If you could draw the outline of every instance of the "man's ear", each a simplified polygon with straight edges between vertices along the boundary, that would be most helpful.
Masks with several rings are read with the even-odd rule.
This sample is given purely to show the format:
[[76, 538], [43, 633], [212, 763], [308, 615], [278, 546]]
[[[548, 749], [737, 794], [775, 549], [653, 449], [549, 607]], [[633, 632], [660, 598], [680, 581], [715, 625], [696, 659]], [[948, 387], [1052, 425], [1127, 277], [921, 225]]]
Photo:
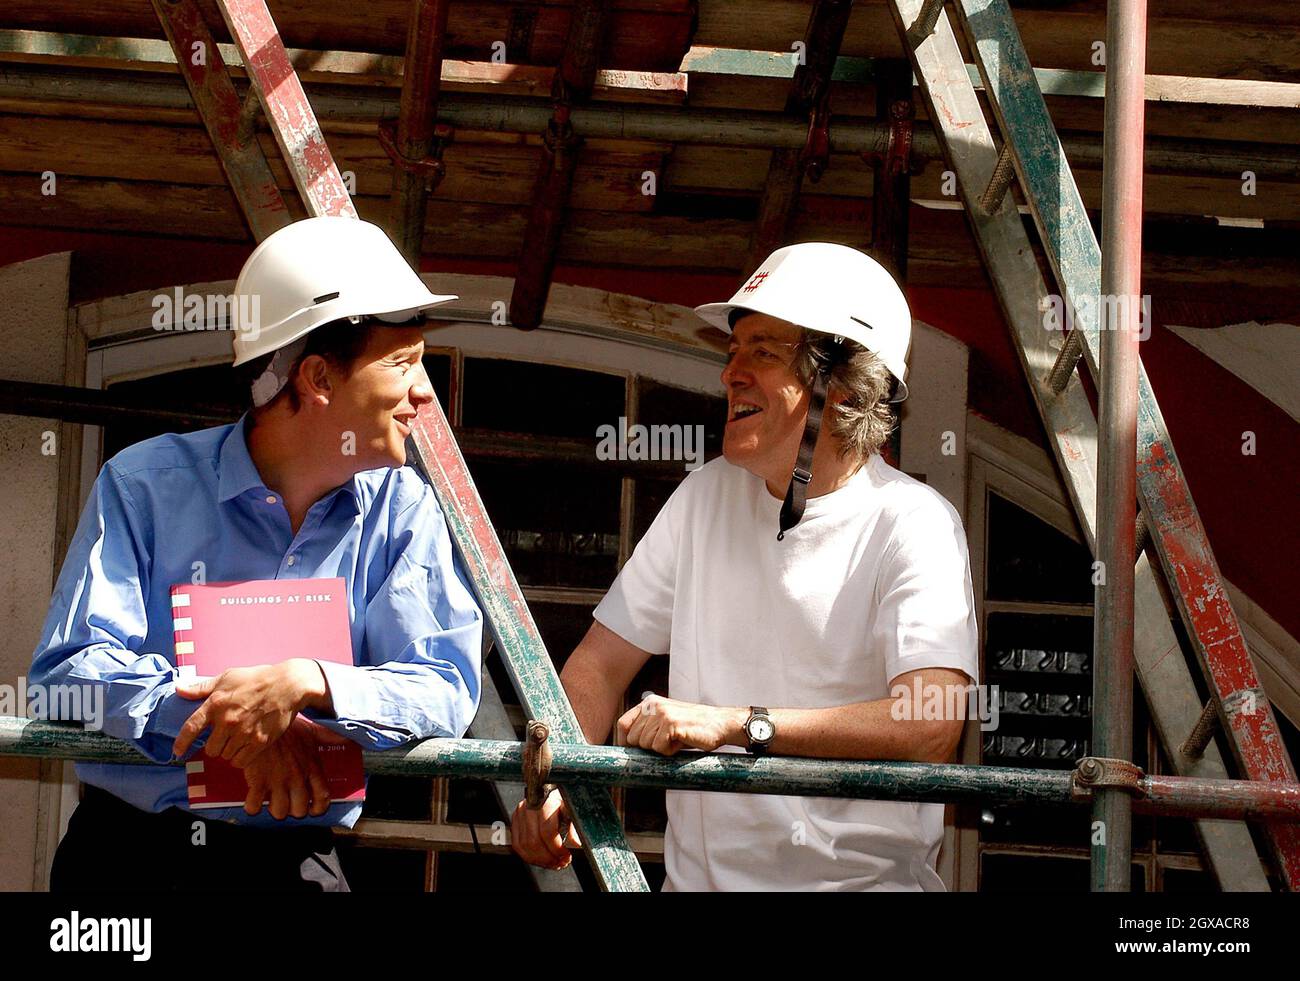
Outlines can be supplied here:
[[303, 359], [299, 367], [295, 380], [301, 404], [313, 404], [328, 405], [333, 393], [330, 378], [330, 365], [321, 355], [311, 355]]

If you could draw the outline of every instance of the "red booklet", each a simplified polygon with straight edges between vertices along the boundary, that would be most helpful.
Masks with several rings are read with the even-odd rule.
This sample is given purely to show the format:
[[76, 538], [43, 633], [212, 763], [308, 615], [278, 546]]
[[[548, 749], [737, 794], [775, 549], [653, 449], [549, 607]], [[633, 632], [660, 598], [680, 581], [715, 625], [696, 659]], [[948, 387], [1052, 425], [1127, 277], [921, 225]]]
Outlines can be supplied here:
[[[199, 585], [178, 584], [171, 587], [176, 663], [181, 678], [214, 677], [228, 669], [273, 664], [296, 656], [352, 665], [352, 643], [343, 578], [292, 580], [260, 580]], [[189, 804], [195, 809], [243, 806], [249, 789], [242, 770], [226, 760], [199, 754], [186, 764]], [[365, 799], [365, 777], [360, 745], [350, 741], [339, 745], [319, 743], [333, 803]]]

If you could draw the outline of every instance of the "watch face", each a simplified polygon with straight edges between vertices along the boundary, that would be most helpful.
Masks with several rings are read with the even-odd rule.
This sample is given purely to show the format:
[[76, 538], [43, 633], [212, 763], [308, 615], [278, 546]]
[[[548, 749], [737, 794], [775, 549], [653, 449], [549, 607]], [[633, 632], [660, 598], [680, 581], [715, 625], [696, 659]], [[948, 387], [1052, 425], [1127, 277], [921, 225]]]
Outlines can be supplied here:
[[748, 721], [748, 733], [751, 740], [757, 743], [765, 743], [771, 740], [774, 734], [774, 727], [770, 719], [760, 717]]

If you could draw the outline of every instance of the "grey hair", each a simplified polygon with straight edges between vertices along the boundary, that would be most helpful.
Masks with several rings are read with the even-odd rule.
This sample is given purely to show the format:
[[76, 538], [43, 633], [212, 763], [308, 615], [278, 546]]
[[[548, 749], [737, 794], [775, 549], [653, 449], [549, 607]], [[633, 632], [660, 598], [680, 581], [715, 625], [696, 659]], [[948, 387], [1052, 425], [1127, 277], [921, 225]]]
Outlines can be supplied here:
[[[831, 434], [841, 442], [841, 457], [854, 454], [864, 461], [881, 448], [889, 438], [896, 423], [896, 416], [889, 399], [894, 387], [893, 375], [880, 358], [857, 342], [846, 339], [839, 344], [840, 350], [831, 374], [823, 425], [829, 422]], [[811, 387], [816, 371], [834, 349], [834, 342], [826, 334], [801, 329], [792, 366], [795, 374], [805, 386]], [[844, 401], [832, 404], [831, 399], [837, 395], [845, 396]]]

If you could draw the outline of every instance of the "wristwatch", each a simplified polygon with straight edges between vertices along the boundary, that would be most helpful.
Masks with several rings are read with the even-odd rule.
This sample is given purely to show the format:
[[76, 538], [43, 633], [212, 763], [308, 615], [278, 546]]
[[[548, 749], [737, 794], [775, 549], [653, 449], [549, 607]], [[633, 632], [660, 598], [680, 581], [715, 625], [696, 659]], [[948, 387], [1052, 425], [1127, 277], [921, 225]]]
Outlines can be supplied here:
[[748, 750], [755, 755], [761, 755], [767, 751], [775, 735], [775, 727], [774, 722], [768, 712], [767, 708], [759, 706], [751, 706], [750, 714], [744, 726], [748, 741]]

